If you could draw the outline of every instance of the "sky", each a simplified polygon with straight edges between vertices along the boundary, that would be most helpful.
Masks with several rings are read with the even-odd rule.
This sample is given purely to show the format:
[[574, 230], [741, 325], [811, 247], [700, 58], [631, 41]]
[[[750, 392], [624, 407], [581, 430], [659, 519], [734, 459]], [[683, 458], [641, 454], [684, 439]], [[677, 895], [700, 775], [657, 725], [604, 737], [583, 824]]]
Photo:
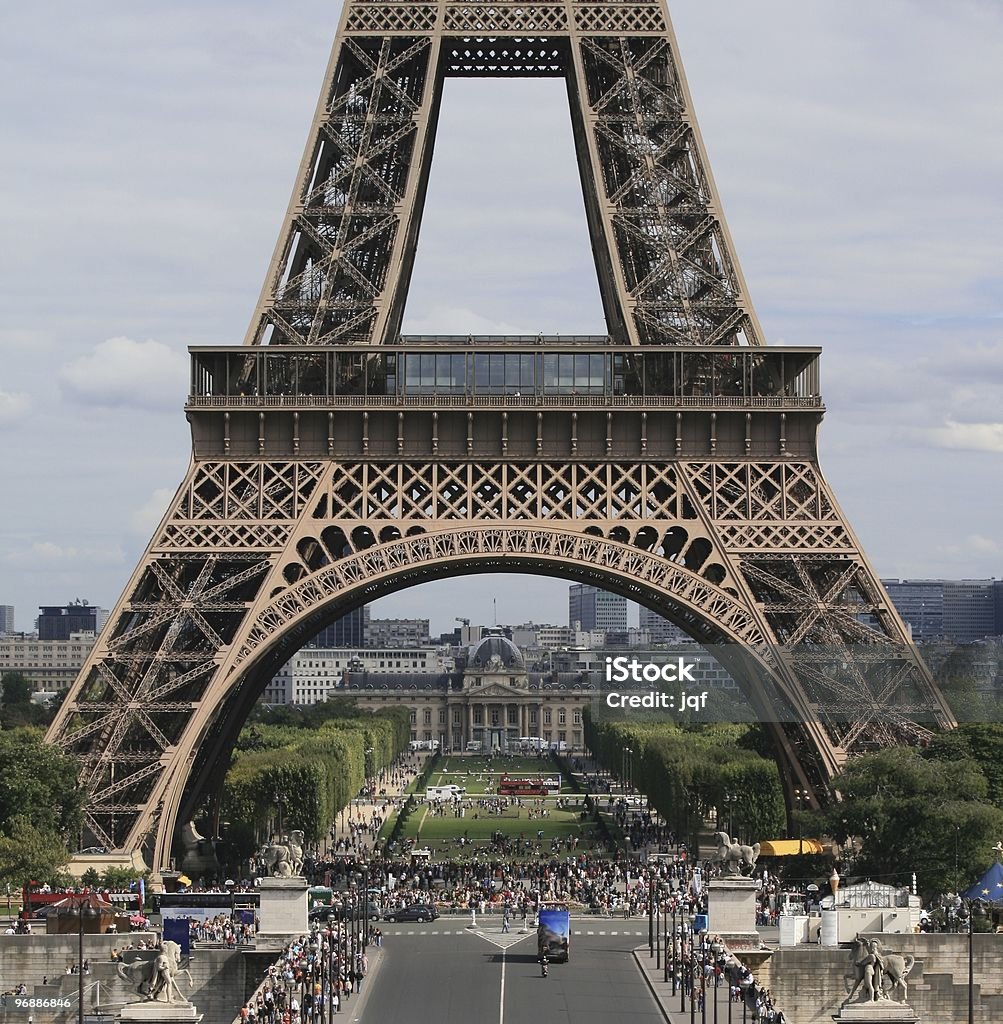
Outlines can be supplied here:
[[[111, 609], [187, 467], [191, 442], [182, 410], [187, 382], [186, 345], [241, 343], [281, 223], [340, 13], [338, 5], [311, 1], [51, 2], [0, 8], [0, 439], [0, 604], [15, 604], [17, 629], [31, 630], [37, 606], [82, 598]], [[670, 9], [700, 123], [740, 260], [769, 344], [823, 345], [821, 465], [878, 572], [885, 577], [1003, 577], [1003, 212], [1003, 5], [997, 0], [840, 0], [671, 0]], [[559, 80], [447, 80], [405, 333], [605, 333], [573, 154], [565, 93]], [[566, 582], [483, 576], [432, 584], [383, 599], [372, 614], [431, 617], [433, 630], [451, 628], [454, 614], [498, 622], [566, 622]]]

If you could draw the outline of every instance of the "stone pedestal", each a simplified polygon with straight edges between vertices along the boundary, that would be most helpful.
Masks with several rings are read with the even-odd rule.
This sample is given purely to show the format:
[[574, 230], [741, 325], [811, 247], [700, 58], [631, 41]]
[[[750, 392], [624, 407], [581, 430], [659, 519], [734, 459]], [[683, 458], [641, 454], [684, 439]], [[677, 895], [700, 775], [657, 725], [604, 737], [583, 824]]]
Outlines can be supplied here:
[[854, 1003], [843, 1007], [831, 1019], [842, 1024], [919, 1024], [919, 1019], [913, 1009], [906, 1004], [885, 1000]]
[[273, 939], [277, 940], [308, 933], [308, 882], [304, 877], [262, 878], [259, 890], [260, 903], [257, 936], [265, 940]]
[[116, 1017], [116, 1021], [122, 1024], [199, 1024], [204, 1017], [192, 1003], [170, 1003], [150, 1000], [126, 1004]]
[[754, 879], [737, 876], [714, 878], [708, 884], [708, 912], [710, 933], [721, 937], [731, 951], [736, 952], [743, 949], [759, 949], [762, 944], [756, 928], [756, 898], [757, 884]]

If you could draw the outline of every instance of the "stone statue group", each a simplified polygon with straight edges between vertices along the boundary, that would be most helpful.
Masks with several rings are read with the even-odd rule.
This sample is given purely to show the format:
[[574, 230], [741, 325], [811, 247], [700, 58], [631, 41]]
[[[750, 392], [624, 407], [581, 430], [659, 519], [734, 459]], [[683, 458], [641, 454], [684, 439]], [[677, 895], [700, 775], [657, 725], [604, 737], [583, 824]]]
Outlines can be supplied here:
[[280, 842], [263, 846], [258, 857], [264, 871], [273, 877], [295, 877], [301, 875], [303, 869], [304, 857], [303, 845], [305, 838], [304, 831], [294, 830]]
[[845, 976], [848, 994], [840, 1008], [849, 1005], [856, 994], [858, 1003], [885, 1001], [905, 1003], [907, 996], [907, 985], [906, 980], [916, 961], [911, 955], [902, 956], [885, 949], [879, 939], [862, 937], [858, 934], [851, 949], [850, 968]]
[[733, 842], [728, 833], [720, 831], [714, 834], [717, 844], [716, 856], [715, 861], [719, 864], [722, 875], [734, 877], [741, 876], [746, 873], [751, 873], [755, 866], [760, 852], [760, 844], [756, 843], [751, 846]]
[[178, 986], [178, 976], [184, 974], [191, 985], [190, 973], [181, 967], [181, 946], [172, 940], [166, 940], [154, 951], [137, 951], [136, 959], [118, 964], [118, 975], [130, 983], [144, 1000], [171, 1004], [188, 1002]]

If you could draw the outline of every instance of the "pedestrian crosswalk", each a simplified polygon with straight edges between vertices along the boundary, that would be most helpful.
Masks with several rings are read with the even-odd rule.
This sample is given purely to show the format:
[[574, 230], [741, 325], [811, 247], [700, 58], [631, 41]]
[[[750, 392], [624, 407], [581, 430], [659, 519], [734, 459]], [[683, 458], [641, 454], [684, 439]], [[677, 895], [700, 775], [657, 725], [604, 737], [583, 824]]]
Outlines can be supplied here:
[[[390, 935], [394, 934], [411, 936], [418, 935], [477, 935], [505, 948], [521, 940], [526, 937], [526, 933], [521, 933], [516, 929], [509, 933], [498, 932], [492, 933], [479, 929], [464, 928], [460, 929], [423, 929], [393, 930], [386, 928], [383, 934]], [[586, 930], [578, 929], [574, 934], [590, 936], [626, 936], [643, 937], [647, 935], [645, 931], [613, 930]]]

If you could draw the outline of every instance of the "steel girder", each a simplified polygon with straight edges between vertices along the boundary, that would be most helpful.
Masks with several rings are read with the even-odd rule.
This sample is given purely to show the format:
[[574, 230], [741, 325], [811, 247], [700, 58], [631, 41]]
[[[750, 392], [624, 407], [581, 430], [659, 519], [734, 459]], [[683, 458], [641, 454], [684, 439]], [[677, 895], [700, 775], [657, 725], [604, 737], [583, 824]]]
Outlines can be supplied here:
[[[229, 410], [188, 407], [194, 430], [216, 418], [203, 436], [221, 439], [215, 456], [199, 448], [190, 470], [47, 735], [81, 759], [87, 829], [100, 844], [123, 851], [143, 848], [154, 871], [168, 865], [176, 825], [191, 815], [271, 672], [319, 628], [355, 605], [433, 578], [480, 571], [522, 571], [585, 580], [623, 593], [672, 619], [701, 641], [723, 643], [752, 704], [771, 724], [787, 783], [823, 792], [846, 755], [954, 722], [818, 469], [812, 438], [822, 411], [778, 394], [752, 438], [752, 412], [651, 411], [622, 427], [630, 413], [610, 399], [600, 453], [585, 457], [573, 404], [548, 406], [546, 417], [559, 428], [543, 435], [543, 413], [472, 402], [463, 433], [440, 445], [436, 425], [421, 456], [405, 451], [405, 403], [398, 414], [396, 453], [371, 451], [365, 426], [357, 450], [337, 456], [329, 411], [327, 458], [300, 457], [300, 411], [292, 411], [293, 429], [265, 436], [266, 416], [279, 415], [262, 398], [252, 452], [231, 450]], [[724, 221], [664, 6], [660, 3], [481, 4], [347, 3], [289, 208], [246, 341], [248, 345], [396, 343], [412, 265], [444, 75], [531, 74], [565, 76], [600, 289], [613, 342], [636, 345], [761, 345], [763, 341]], [[535, 455], [509, 452], [507, 429], [522, 415], [535, 421]], [[786, 416], [815, 416], [793, 450]], [[500, 424], [500, 447], [485, 437]]]

